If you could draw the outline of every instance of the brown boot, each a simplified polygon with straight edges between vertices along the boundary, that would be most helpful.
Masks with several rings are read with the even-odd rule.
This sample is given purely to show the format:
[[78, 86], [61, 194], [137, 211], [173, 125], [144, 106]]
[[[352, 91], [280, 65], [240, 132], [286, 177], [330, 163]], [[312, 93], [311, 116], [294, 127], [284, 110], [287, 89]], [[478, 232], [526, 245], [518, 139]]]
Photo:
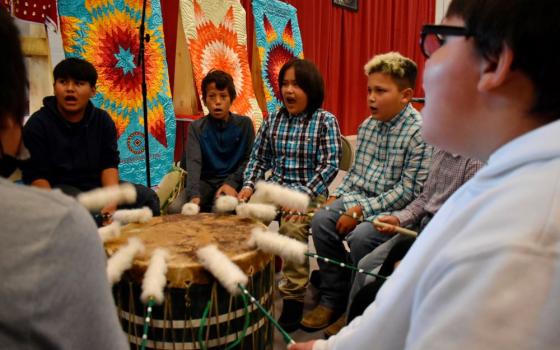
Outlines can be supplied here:
[[346, 315], [344, 312], [337, 320], [337, 321], [326, 328], [324, 333], [325, 339], [326, 339], [331, 336], [337, 334], [346, 324]]
[[335, 314], [335, 310], [329, 308], [320, 304], [311, 311], [304, 316], [301, 322], [301, 329], [310, 332], [314, 332], [322, 329], [330, 325], [335, 319], [339, 315]]

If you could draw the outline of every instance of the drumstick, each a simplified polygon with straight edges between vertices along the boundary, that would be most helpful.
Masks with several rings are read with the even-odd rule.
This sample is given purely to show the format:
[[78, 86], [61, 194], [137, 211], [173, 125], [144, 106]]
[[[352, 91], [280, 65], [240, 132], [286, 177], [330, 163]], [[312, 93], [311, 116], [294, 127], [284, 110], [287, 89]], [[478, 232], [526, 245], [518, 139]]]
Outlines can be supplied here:
[[398, 226], [382, 222], [377, 219], [376, 218], [373, 222], [374, 225], [386, 228], [392, 228], [397, 232], [402, 234], [405, 235], [416, 238], [418, 235], [418, 233], [414, 231]]
[[305, 254], [308, 250], [307, 245], [299, 241], [279, 234], [275, 232], [265, 230], [258, 228], [254, 228], [251, 233], [251, 236], [248, 242], [248, 245], [253, 248], [257, 247], [265, 252], [280, 256], [288, 260], [301, 264], [305, 263]]
[[144, 323], [141, 347], [142, 350], [146, 348], [149, 325], [154, 304], [161, 304], [164, 300], [164, 288], [166, 284], [167, 262], [169, 255], [168, 250], [161, 248], [156, 248], [152, 254], [149, 265], [142, 282], [142, 288], [141, 301], [147, 304], [146, 317]]
[[182, 207], [181, 214], [183, 215], [190, 216], [198, 214], [200, 210], [200, 206], [195, 203], [189, 202], [190, 203], [185, 203]]
[[[362, 216], [358, 217], [356, 213], [350, 214], [346, 214], [348, 213], [344, 210], [336, 210], [328, 206], [323, 206], [325, 207], [318, 206], [317, 209], [322, 209], [338, 213], [340, 215], [346, 215], [350, 217], [351, 217], [358, 222], [363, 222], [363, 218]], [[305, 216], [312, 218], [314, 216], [315, 212], [310, 212], [286, 211], [282, 211], [283, 216], [284, 215]]]
[[123, 204], [131, 204], [135, 202], [137, 196], [135, 187], [129, 183], [122, 183], [124, 184], [99, 188], [86, 192], [81, 193], [76, 197], [79, 203], [80, 203], [90, 211], [95, 211], [100, 210], [110, 203]]
[[144, 250], [144, 246], [139, 238], [133, 237], [128, 240], [128, 244], [120, 249], [114, 254], [109, 258], [107, 265], [107, 275], [111, 285], [119, 281], [121, 277], [123, 272], [128, 269], [132, 266], [132, 262], [136, 254]]
[[112, 217], [114, 221], [118, 221], [124, 224], [136, 222], [145, 223], [149, 221], [153, 216], [152, 210], [147, 207], [144, 207], [140, 209], [116, 210]]
[[162, 248], [158, 248], [153, 251], [148, 268], [147, 269], [142, 282], [142, 290], [141, 299], [143, 303], [147, 303], [148, 299], [153, 298], [159, 305], [164, 301], [164, 295], [163, 291], [167, 281], [166, 279], [167, 267], [167, 261], [169, 254], [167, 250]]
[[238, 199], [236, 197], [227, 195], [222, 195], [217, 198], [215, 202], [215, 206], [214, 208], [215, 212], [220, 213], [226, 213], [234, 211], [237, 206], [239, 203]]
[[115, 238], [120, 236], [121, 228], [119, 221], [115, 221], [109, 225], [102, 227], [98, 229], [98, 233], [102, 241], [103, 242], [104, 242], [112, 238]]
[[294, 262], [303, 263], [306, 256], [318, 259], [364, 274], [383, 279], [387, 279], [386, 277], [358, 268], [336, 260], [320, 256], [314, 253], [308, 252], [308, 248], [307, 245], [292, 238], [284, 236], [274, 232], [262, 230], [257, 228], [258, 229], [253, 229], [250, 240], [248, 242], [249, 246], [253, 247], [257, 247], [261, 250], [268, 253], [281, 256], [281, 257]]
[[239, 217], [246, 218], [252, 218], [256, 219], [260, 221], [270, 222], [276, 218], [277, 212], [275, 206], [267, 204], [253, 203], [243, 203], [238, 205], [235, 209], [236, 213]]
[[261, 181], [256, 184], [255, 189], [256, 194], [259, 196], [264, 192], [263, 198], [266, 198], [270, 200], [275, 204], [281, 207], [285, 207], [292, 208], [301, 212], [305, 212], [309, 205], [310, 199], [307, 194], [273, 183]]
[[291, 344], [295, 343], [289, 335], [249, 292], [245, 287], [248, 281], [247, 277], [236, 264], [235, 264], [223, 253], [214, 245], [210, 245], [198, 250], [197, 253], [201, 263], [232, 295], [239, 295], [240, 292], [248, 296], [253, 304], [255, 304], [263, 314], [282, 334], [287, 344]]
[[231, 260], [214, 245], [208, 245], [198, 250], [196, 253], [202, 265], [215, 276], [229, 293], [235, 296], [240, 294], [237, 285], [240, 284], [246, 285], [249, 279], [238, 266], [231, 262]]

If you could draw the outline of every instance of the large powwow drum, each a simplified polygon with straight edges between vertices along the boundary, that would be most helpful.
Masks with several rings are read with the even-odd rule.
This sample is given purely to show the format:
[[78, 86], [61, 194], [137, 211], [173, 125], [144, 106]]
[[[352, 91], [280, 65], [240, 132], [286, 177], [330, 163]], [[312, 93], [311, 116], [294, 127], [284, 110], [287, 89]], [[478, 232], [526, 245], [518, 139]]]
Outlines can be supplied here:
[[[141, 347], [146, 308], [140, 300], [142, 278], [149, 264], [151, 254], [155, 248], [166, 248], [169, 252], [167, 280], [164, 304], [154, 306], [149, 324], [147, 349], [200, 349], [201, 345], [207, 348], [221, 348], [242, 337], [236, 349], [271, 349], [273, 341], [273, 326], [253, 304], [249, 304], [249, 328], [245, 326], [246, 318], [245, 305], [240, 297], [233, 297], [197, 262], [196, 251], [209, 244], [214, 244], [242, 269], [249, 278], [247, 289], [270, 312], [273, 307], [274, 270], [272, 256], [249, 248], [247, 244], [252, 228], [265, 226], [251, 219], [243, 219], [236, 216], [209, 214], [199, 214], [194, 216], [172, 215], [154, 218], [146, 224], [130, 224], [123, 228], [121, 237], [105, 242], [106, 253], [110, 256], [127, 243], [128, 238], [135, 236], [141, 238], [147, 250], [134, 258], [133, 267], [124, 274], [120, 282], [112, 288], [121, 322], [133, 349]], [[206, 318], [202, 316], [210, 299], [213, 303]], [[199, 334], [201, 326], [203, 332]]]

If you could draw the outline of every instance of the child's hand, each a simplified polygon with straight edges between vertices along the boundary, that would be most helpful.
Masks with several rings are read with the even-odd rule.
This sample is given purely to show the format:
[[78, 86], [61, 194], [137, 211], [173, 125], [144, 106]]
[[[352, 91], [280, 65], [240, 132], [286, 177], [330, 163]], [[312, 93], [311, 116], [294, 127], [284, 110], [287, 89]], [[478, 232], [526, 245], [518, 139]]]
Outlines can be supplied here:
[[237, 196], [238, 200], [241, 202], [245, 202], [249, 200], [253, 193], [253, 191], [252, 189], [248, 187], [244, 187], [239, 193]]
[[377, 218], [378, 221], [384, 223], [388, 224], [393, 226], [381, 226], [373, 224], [376, 230], [381, 233], [388, 234], [395, 234], [396, 232], [395, 227], [399, 227], [400, 225], [400, 221], [397, 217], [392, 215], [387, 215], [389, 216], [382, 216]]
[[223, 184], [217, 191], [215, 197], [217, 198], [222, 195], [226, 195], [230, 196], [237, 197], [238, 195], [237, 191], [231, 186], [227, 184]]
[[100, 212], [104, 218], [102, 225], [104, 226], [112, 223], [112, 216], [115, 212], [117, 209], [117, 204], [115, 203], [109, 203], [103, 208], [102, 208]]
[[335, 201], [338, 197], [334, 196], [329, 196], [327, 200], [326, 200], [322, 206], [324, 206], [329, 205]]
[[350, 216], [346, 214], [342, 214], [337, 222], [336, 227], [336, 229], [340, 236], [344, 237], [349, 233], [354, 230], [354, 229], [357, 225], [358, 221], [351, 216]]

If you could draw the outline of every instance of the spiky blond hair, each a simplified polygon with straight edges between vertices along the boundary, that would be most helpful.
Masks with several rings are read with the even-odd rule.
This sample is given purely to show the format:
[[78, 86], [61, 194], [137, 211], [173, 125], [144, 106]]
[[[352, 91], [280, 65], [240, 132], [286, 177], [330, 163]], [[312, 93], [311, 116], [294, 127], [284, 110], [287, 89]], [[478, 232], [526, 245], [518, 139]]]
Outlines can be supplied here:
[[389, 75], [393, 78], [400, 89], [409, 88], [414, 88], [416, 82], [417, 70], [417, 66], [415, 62], [397, 52], [387, 52], [389, 53], [380, 54], [375, 56], [365, 64], [364, 69], [366, 76], [375, 73], [381, 73]]

